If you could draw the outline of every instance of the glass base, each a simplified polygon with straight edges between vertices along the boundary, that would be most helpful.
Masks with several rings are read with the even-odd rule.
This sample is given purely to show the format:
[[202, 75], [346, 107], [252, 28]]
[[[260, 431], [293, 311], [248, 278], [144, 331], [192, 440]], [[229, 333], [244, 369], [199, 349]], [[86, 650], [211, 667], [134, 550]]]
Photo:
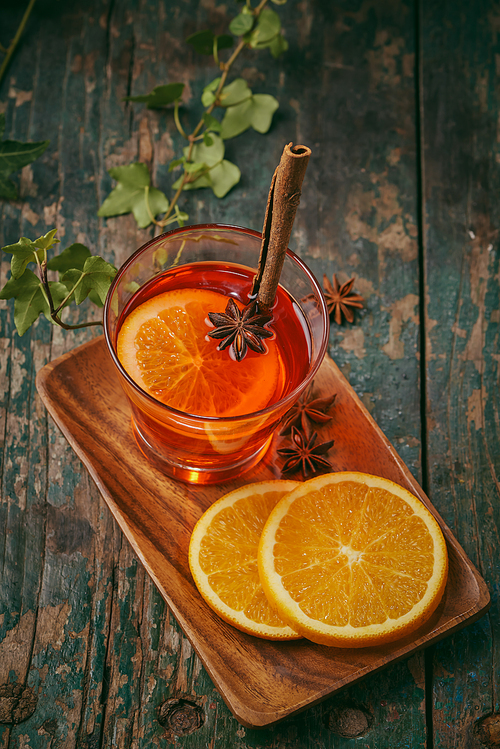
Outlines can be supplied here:
[[252, 468], [263, 458], [271, 443], [273, 435], [272, 434], [264, 445], [249, 457], [221, 467], [199, 468], [182, 464], [167, 458], [152, 447], [132, 419], [133, 433], [139, 448], [148, 461], [168, 476], [178, 481], [194, 484], [204, 485], [221, 483], [236, 478]]

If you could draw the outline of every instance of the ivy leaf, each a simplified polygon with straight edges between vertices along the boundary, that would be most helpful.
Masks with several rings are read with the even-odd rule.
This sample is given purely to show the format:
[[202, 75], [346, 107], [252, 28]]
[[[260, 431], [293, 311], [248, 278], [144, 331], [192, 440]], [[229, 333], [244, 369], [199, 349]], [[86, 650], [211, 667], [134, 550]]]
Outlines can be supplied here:
[[30, 262], [41, 262], [45, 259], [47, 250], [51, 248], [54, 243], [59, 242], [55, 237], [57, 229], [53, 229], [45, 235], [40, 237], [33, 241], [25, 237], [21, 237], [17, 243], [3, 247], [2, 250], [7, 253], [12, 254], [11, 265], [11, 274], [14, 279], [20, 278], [24, 273], [27, 267]]
[[18, 195], [16, 187], [14, 183], [8, 178], [6, 174], [0, 172], [0, 197], [9, 200], [16, 200]]
[[[202, 143], [198, 143], [194, 145], [191, 156], [191, 159], [193, 163], [199, 162], [209, 167], [212, 167], [223, 159], [225, 151], [225, 147], [222, 138], [214, 133], [213, 138], [213, 145], [209, 147]], [[189, 147], [184, 147], [184, 155], [187, 157], [189, 151]]]
[[[42, 155], [50, 143], [48, 140], [39, 142], [29, 143], [23, 143], [18, 141], [8, 140], [2, 140], [0, 143], [0, 198], [12, 200], [16, 199], [18, 195], [15, 184], [9, 179], [9, 175], [32, 162]], [[2, 137], [5, 129], [5, 114], [0, 112], [0, 137]]]
[[148, 208], [148, 202], [152, 217], [168, 211], [169, 203], [163, 192], [150, 186], [150, 176], [147, 166], [142, 163], [134, 163], [129, 165], [109, 169], [110, 176], [119, 182], [105, 200], [99, 210], [97, 215], [101, 217], [107, 217], [126, 214], [132, 212], [139, 227], [144, 229], [151, 224], [152, 220]]
[[205, 55], [212, 55], [214, 50], [214, 40], [217, 50], [226, 49], [232, 47], [234, 42], [231, 36], [227, 35], [223, 35], [215, 36], [211, 30], [203, 30], [190, 35], [186, 40], [198, 53]]
[[[21, 337], [36, 320], [41, 313], [51, 321], [49, 305], [45, 297], [40, 279], [28, 268], [22, 278], [12, 278], [8, 281], [0, 292], [0, 299], [15, 299], [14, 310], [14, 320], [18, 333]], [[59, 282], [50, 282], [49, 284], [55, 307], [62, 303], [67, 294], [67, 288]]]
[[82, 269], [73, 268], [65, 272], [61, 279], [68, 292], [74, 288], [74, 298], [77, 305], [81, 304], [93, 290], [103, 304], [104, 304], [111, 282], [117, 271], [115, 267], [107, 262], [102, 258], [98, 256], [91, 256], [86, 259]]
[[[252, 92], [247, 83], [243, 78], [237, 78], [228, 85], [223, 88], [218, 97], [217, 105], [226, 108], [240, 103], [251, 96]], [[203, 105], [207, 108], [217, 101], [215, 93], [220, 82], [220, 78], [216, 78], [204, 88], [201, 99]]]
[[227, 109], [222, 124], [221, 136], [225, 140], [235, 137], [251, 127], [259, 133], [266, 133], [270, 128], [274, 112], [278, 109], [278, 101], [272, 96], [265, 94], [253, 94], [251, 98], [236, 106]]
[[271, 125], [273, 115], [277, 110], [279, 106], [279, 101], [274, 97], [267, 94], [254, 94], [252, 98], [252, 116], [251, 125], [253, 129], [262, 134], [266, 133], [269, 129]]
[[173, 171], [176, 167], [186, 162], [185, 156], [181, 158], [175, 159], [170, 162], [168, 169], [169, 172]]
[[[91, 255], [89, 248], [82, 244], [78, 243], [74, 243], [68, 247], [59, 255], [48, 261], [47, 266], [48, 270], [54, 270], [59, 272], [60, 281], [66, 272], [73, 269], [83, 270], [86, 261]], [[99, 307], [103, 306], [101, 299], [94, 289], [89, 294], [89, 299]]]
[[[239, 181], [241, 177], [240, 169], [234, 164], [227, 160], [223, 160], [206, 173], [193, 182], [188, 183], [184, 186], [184, 190], [193, 190], [208, 187], [212, 189], [217, 198], [223, 198]], [[180, 178], [173, 186], [174, 190], [178, 188], [180, 184]]]
[[240, 181], [241, 175], [240, 169], [234, 164], [227, 160], [223, 160], [220, 164], [216, 165], [208, 174], [210, 186], [217, 198], [222, 198]]
[[228, 29], [236, 36], [242, 36], [250, 32], [254, 24], [255, 18], [246, 5], [242, 11], [231, 22]]
[[201, 98], [202, 103], [205, 108], [209, 107], [216, 101], [215, 93], [220, 81], [220, 76], [204, 87]]
[[268, 46], [274, 58], [278, 58], [281, 54], [288, 50], [289, 46], [288, 41], [280, 34], [276, 35]]
[[281, 32], [281, 23], [278, 14], [270, 8], [264, 8], [259, 15], [256, 26], [248, 36], [248, 42], [251, 48], [257, 49], [269, 46], [274, 38]]
[[[225, 149], [223, 141], [218, 135], [212, 134], [213, 144], [209, 148], [203, 143], [197, 143], [194, 147], [191, 156], [195, 164], [203, 163], [210, 170], [194, 181], [186, 184], [183, 190], [191, 190], [210, 187], [218, 198], [224, 197], [234, 185], [240, 181], [241, 173], [237, 166], [223, 158]], [[173, 189], [177, 189], [181, 184], [182, 176], [173, 184]], [[189, 149], [185, 147], [184, 152], [186, 156]]]
[[221, 123], [212, 115], [207, 112], [203, 112], [203, 120], [207, 131], [220, 132], [221, 128]]
[[57, 256], [56, 256], [47, 262], [47, 269], [57, 271], [62, 275], [68, 270], [75, 268], [79, 269], [83, 269], [86, 259], [92, 255], [89, 248], [82, 244], [78, 243], [73, 243]]
[[219, 96], [219, 106], [226, 108], [239, 104], [252, 96], [252, 92], [247, 83], [243, 78], [237, 78], [228, 85], [223, 88]]
[[155, 87], [149, 94], [124, 97], [121, 101], [126, 101], [146, 103], [148, 109], [156, 109], [165, 107], [173, 103], [182, 96], [185, 84], [183, 83], [172, 83]]
[[39, 237], [33, 241], [34, 245], [40, 249], [49, 250], [55, 244], [61, 241], [55, 237], [58, 229], [53, 229], [46, 233], [48, 234]]

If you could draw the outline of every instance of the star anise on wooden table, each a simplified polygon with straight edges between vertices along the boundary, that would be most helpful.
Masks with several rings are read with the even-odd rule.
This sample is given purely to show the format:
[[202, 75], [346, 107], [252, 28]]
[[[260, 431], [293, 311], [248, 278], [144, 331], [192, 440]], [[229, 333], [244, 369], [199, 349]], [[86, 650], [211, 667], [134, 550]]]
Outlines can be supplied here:
[[342, 315], [344, 315], [347, 321], [351, 323], [354, 321], [354, 315], [353, 308], [362, 308], [364, 299], [358, 294], [351, 292], [355, 279], [354, 277], [343, 284], [339, 284], [336, 274], [333, 275], [333, 286], [329, 280], [325, 273], [323, 277], [324, 292], [329, 314], [334, 316], [334, 319], [337, 324], [341, 324], [342, 320]]
[[286, 458], [281, 470], [284, 473], [296, 471], [300, 468], [304, 479], [311, 473], [316, 473], [331, 470], [331, 465], [324, 456], [334, 444], [334, 439], [316, 446], [316, 441], [318, 436], [317, 432], [313, 432], [310, 437], [292, 425], [291, 434], [292, 447], [278, 449], [278, 454]]
[[333, 418], [326, 413], [333, 404], [336, 398], [336, 393], [329, 397], [321, 398], [311, 399], [313, 385], [310, 385], [306, 391], [298, 400], [287, 413], [280, 434], [285, 434], [290, 431], [292, 426], [301, 427], [304, 432], [307, 432], [308, 421], [320, 424], [325, 424]]
[[266, 350], [261, 340], [269, 338], [274, 334], [263, 326], [272, 320], [272, 315], [259, 312], [257, 300], [253, 301], [240, 310], [234, 300], [230, 297], [224, 313], [208, 313], [208, 317], [216, 329], [207, 333], [211, 338], [222, 339], [218, 346], [218, 350], [223, 350], [230, 346], [235, 359], [239, 362], [244, 358], [249, 348], [258, 353], [265, 353]]

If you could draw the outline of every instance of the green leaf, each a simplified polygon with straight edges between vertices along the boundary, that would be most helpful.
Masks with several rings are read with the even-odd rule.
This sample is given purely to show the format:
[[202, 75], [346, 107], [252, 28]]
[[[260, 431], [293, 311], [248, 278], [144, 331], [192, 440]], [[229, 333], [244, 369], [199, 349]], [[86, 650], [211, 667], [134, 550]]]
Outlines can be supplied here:
[[215, 102], [216, 98], [214, 92], [216, 91], [220, 81], [220, 76], [206, 86], [203, 90], [201, 100], [204, 107], [207, 108]]
[[212, 55], [214, 50], [214, 39], [218, 50], [229, 48], [233, 46], [234, 42], [231, 36], [227, 35], [223, 35], [215, 36], [211, 30], [202, 30], [191, 35], [185, 40], [198, 52], [205, 55]]
[[181, 158], [175, 159], [170, 162], [168, 169], [169, 172], [173, 171], [176, 167], [182, 164], [186, 161], [185, 156]]
[[[193, 163], [199, 162], [211, 167], [218, 163], [224, 158], [225, 148], [222, 138], [214, 133], [213, 135], [213, 144], [209, 148], [203, 143], [197, 143], [193, 148], [191, 158]], [[184, 153], [186, 158], [190, 147], [184, 147]]]
[[279, 33], [271, 42], [269, 45], [269, 48], [274, 58], [278, 58], [281, 54], [288, 50], [289, 46], [288, 41]]
[[148, 109], [156, 109], [165, 107], [174, 102], [182, 96], [185, 84], [183, 83], [172, 83], [155, 87], [149, 94], [125, 97], [121, 100], [126, 101], [146, 103]]
[[243, 132], [250, 127], [261, 133], [265, 133], [269, 130], [274, 112], [276, 111], [279, 105], [277, 100], [272, 96], [265, 94], [254, 94], [250, 99], [237, 106], [227, 109], [222, 124], [221, 136], [225, 140], [229, 139]]
[[[211, 187], [211, 182], [209, 177], [209, 173], [207, 173], [192, 182], [189, 182], [184, 185], [183, 190], [186, 191], [198, 189], [207, 187]], [[179, 188], [183, 177], [179, 177], [174, 183], [171, 187], [175, 190]]]
[[222, 122], [221, 136], [225, 140], [235, 137], [249, 128], [252, 123], [253, 97], [238, 105], [227, 109]]
[[0, 172], [0, 197], [9, 200], [16, 200], [17, 196], [17, 189], [15, 185], [12, 181], [8, 179], [8, 174]]
[[204, 111], [203, 115], [203, 119], [206, 129], [210, 131], [216, 132], [220, 132], [221, 128], [221, 124], [219, 120], [218, 120], [212, 115]]
[[210, 147], [212, 144], [213, 146], [213, 139], [212, 139], [207, 131], [206, 130], [203, 134], [203, 138], [204, 144], [208, 147]]
[[83, 269], [86, 259], [91, 256], [91, 251], [85, 245], [78, 243], [73, 243], [57, 256], [48, 261], [47, 266], [49, 270], [57, 271], [62, 274], [71, 269]]
[[270, 0], [276, 5], [282, 5], [286, 4], [287, 0]]
[[219, 105], [225, 108], [234, 106], [251, 97], [252, 96], [252, 92], [247, 83], [243, 78], [237, 78], [228, 85], [223, 88], [219, 96]]
[[[188, 183], [184, 186], [184, 190], [193, 190], [208, 187], [212, 189], [217, 198], [222, 198], [240, 181], [241, 173], [237, 166], [227, 160], [223, 160], [209, 170], [210, 171], [202, 176], [192, 183]], [[180, 179], [172, 186], [176, 189], [180, 184]]]
[[107, 217], [126, 214], [132, 212], [140, 228], [145, 228], [151, 224], [152, 220], [148, 208], [148, 202], [152, 217], [168, 211], [169, 203], [163, 192], [155, 188], [150, 188], [150, 176], [147, 166], [142, 163], [135, 163], [126, 166], [116, 167], [109, 170], [110, 176], [119, 182], [105, 200], [99, 210], [97, 215], [101, 217]]
[[215, 195], [219, 198], [223, 197], [239, 182], [241, 175], [240, 169], [234, 164], [227, 160], [223, 160], [220, 164], [216, 165], [209, 173], [209, 177], [211, 182], [211, 186]]
[[93, 290], [96, 293], [100, 301], [104, 303], [108, 291], [112, 280], [116, 274], [116, 268], [98, 256], [92, 256], [87, 258], [82, 269], [70, 269], [63, 275], [61, 281], [69, 292], [75, 287], [74, 294], [74, 298], [77, 305], [81, 304]]
[[46, 257], [46, 251], [55, 243], [60, 241], [54, 238], [58, 229], [53, 229], [45, 235], [40, 237], [33, 241], [25, 237], [21, 237], [17, 243], [3, 247], [2, 250], [7, 253], [12, 254], [11, 267], [11, 274], [14, 279], [20, 278], [24, 273], [29, 262], [42, 262]]
[[249, 9], [245, 6], [242, 11], [231, 22], [228, 29], [236, 36], [242, 36], [250, 32], [254, 24], [255, 18]]
[[269, 8], [264, 8], [259, 15], [256, 26], [251, 33], [248, 40], [250, 47], [255, 48], [263, 48], [269, 46], [271, 42], [281, 31], [281, 22], [277, 13]]
[[[27, 269], [22, 278], [12, 278], [8, 281], [0, 292], [0, 299], [15, 299], [14, 310], [14, 320], [18, 333], [21, 337], [36, 320], [41, 313], [51, 320], [49, 305], [44, 294], [42, 285], [40, 280], [31, 270]], [[52, 281], [49, 285], [56, 308], [63, 301], [67, 294], [67, 289], [63, 284]]]
[[266, 133], [269, 129], [271, 125], [273, 115], [279, 107], [279, 103], [275, 97], [267, 94], [254, 94], [252, 101], [252, 114], [251, 125], [253, 129], [262, 134]]
[[[10, 140], [0, 141], [0, 198], [12, 200], [17, 199], [17, 191], [16, 187], [12, 181], [8, 179], [10, 174], [17, 171], [35, 160], [43, 154], [50, 142], [48, 140], [40, 142], [26, 143]], [[0, 114], [0, 137], [2, 137], [5, 129], [5, 114]]]
[[36, 262], [38, 260], [40, 263], [44, 258], [44, 253], [42, 249], [37, 249], [32, 241], [25, 237], [21, 237], [18, 243], [2, 248], [6, 253], [12, 253], [11, 266], [11, 270], [12, 278], [17, 279], [21, 277], [25, 271], [29, 262]]
[[48, 234], [39, 237], [33, 241], [34, 245], [39, 249], [43, 249], [48, 250], [55, 244], [57, 244], [61, 241], [55, 237], [58, 229], [53, 229], [46, 233]]
[[195, 172], [201, 171], [207, 168], [207, 165], [203, 162], [189, 162], [185, 164], [185, 171], [190, 174], [197, 173]]
[[[188, 183], [184, 186], [184, 190], [191, 190], [210, 187], [216, 196], [220, 198], [224, 197], [231, 188], [239, 182], [241, 175], [239, 168], [235, 165], [228, 161], [223, 159], [225, 148], [222, 138], [215, 134], [212, 134], [213, 145], [208, 147], [203, 143], [197, 143], [194, 147], [192, 153], [193, 164], [204, 163], [210, 170], [194, 181]], [[173, 184], [173, 189], [178, 189], [181, 183], [182, 176]], [[187, 146], [184, 150], [186, 156], [189, 149]]]

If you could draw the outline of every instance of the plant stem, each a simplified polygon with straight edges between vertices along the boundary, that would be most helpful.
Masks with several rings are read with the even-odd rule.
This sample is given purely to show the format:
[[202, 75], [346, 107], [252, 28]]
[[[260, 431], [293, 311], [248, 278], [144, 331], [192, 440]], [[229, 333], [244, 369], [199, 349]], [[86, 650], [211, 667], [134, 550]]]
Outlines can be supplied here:
[[19, 26], [13, 40], [8, 48], [4, 59], [0, 68], [0, 84], [4, 76], [11, 58], [20, 39], [30, 15], [36, 0], [30, 0], [30, 1]]
[[47, 275], [47, 253], [45, 249], [45, 259], [40, 263], [37, 256], [36, 259], [40, 274], [40, 279], [42, 290], [49, 306], [50, 314], [52, 321], [63, 329], [68, 330], [80, 329], [85, 327], [103, 325], [102, 321], [91, 321], [73, 325], [65, 323], [61, 320], [58, 314], [69, 297], [73, 294], [76, 287], [83, 277], [83, 274], [78, 281], [57, 309], [55, 309]]
[[180, 121], [179, 116], [179, 99], [177, 99], [174, 104], [174, 120], [177, 128], [180, 134], [188, 141], [188, 137], [183, 128]]
[[[206, 114], [211, 114], [213, 110], [217, 105], [218, 98], [226, 82], [230, 69], [239, 55], [246, 45], [243, 37], [226, 63], [220, 63], [222, 74], [217, 88], [215, 94], [215, 100], [206, 110]], [[174, 110], [174, 117], [177, 129], [189, 142], [189, 149], [186, 157], [186, 161], [191, 161], [192, 153], [198, 135], [204, 124], [204, 119], [201, 118], [191, 135], [187, 136], [182, 127], [178, 115], [178, 106], [177, 101]], [[184, 172], [180, 185], [170, 203], [168, 210], [160, 221], [154, 220], [155, 225], [161, 228], [165, 226], [173, 211], [177, 203], [185, 185], [190, 181], [189, 175]], [[253, 14], [257, 19], [261, 12], [268, 2], [268, 0], [263, 0], [253, 9]]]

